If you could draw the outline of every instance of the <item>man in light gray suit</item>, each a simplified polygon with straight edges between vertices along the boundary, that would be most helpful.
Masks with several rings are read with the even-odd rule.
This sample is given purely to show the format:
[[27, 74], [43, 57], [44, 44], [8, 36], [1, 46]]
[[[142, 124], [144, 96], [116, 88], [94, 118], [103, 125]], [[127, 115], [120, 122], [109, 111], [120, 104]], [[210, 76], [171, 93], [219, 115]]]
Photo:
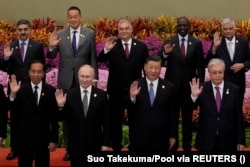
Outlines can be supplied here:
[[[92, 30], [81, 26], [82, 19], [81, 12], [79, 8], [75, 6], [71, 6], [67, 12], [67, 19], [69, 27], [63, 29], [57, 32], [57, 31], [53, 32], [50, 37], [49, 44], [48, 58], [55, 58], [58, 52], [60, 52], [60, 58], [58, 74], [58, 88], [62, 89], [66, 91], [73, 87], [75, 87], [79, 85], [77, 74], [79, 69], [82, 65], [87, 64], [91, 65], [95, 70], [96, 77], [95, 78], [97, 81], [98, 77], [98, 71], [96, 59], [97, 58], [96, 51], [95, 32]], [[65, 143], [67, 144], [67, 123], [63, 125], [65, 125], [64, 132]], [[69, 160], [69, 154], [65, 153], [64, 160]], [[97, 86], [96, 82], [92, 85]]]

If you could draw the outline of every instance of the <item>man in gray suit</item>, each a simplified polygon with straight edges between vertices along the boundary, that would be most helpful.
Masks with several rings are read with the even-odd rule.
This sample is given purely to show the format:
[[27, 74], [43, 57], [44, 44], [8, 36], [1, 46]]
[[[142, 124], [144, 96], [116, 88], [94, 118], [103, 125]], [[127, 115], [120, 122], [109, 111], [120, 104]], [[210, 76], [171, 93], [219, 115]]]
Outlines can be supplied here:
[[[97, 81], [98, 77], [98, 70], [96, 60], [97, 55], [96, 54], [96, 50], [95, 33], [91, 29], [85, 28], [81, 26], [82, 19], [81, 12], [79, 8], [75, 6], [71, 6], [67, 12], [67, 19], [69, 26], [68, 27], [57, 32], [57, 31], [53, 32], [50, 36], [48, 58], [55, 58], [57, 53], [60, 52], [60, 58], [58, 76], [58, 88], [62, 89], [66, 91], [73, 87], [77, 86], [79, 82], [78, 80], [77, 73], [80, 67], [84, 64], [88, 64], [92, 66], [95, 70], [96, 77], [95, 78]], [[63, 160], [69, 160], [69, 156], [67, 153]], [[64, 129], [64, 136], [67, 128], [67, 123]], [[65, 136], [65, 143], [67, 143], [67, 136]], [[96, 82], [94, 84], [96, 87]]]

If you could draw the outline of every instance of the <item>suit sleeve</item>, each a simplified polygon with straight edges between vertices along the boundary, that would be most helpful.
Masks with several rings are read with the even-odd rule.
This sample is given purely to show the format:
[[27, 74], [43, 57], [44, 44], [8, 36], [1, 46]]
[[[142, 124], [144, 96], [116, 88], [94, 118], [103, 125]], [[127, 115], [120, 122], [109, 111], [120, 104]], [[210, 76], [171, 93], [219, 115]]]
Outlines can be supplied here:
[[7, 132], [7, 126], [8, 114], [7, 99], [4, 92], [3, 87], [4, 86], [0, 85], [0, 137], [6, 138]]

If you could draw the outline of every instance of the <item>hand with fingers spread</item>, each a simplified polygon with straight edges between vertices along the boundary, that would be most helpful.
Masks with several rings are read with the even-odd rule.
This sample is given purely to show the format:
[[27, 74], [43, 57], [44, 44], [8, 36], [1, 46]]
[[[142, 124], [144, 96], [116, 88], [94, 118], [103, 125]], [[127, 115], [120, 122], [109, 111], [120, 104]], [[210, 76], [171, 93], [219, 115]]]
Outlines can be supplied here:
[[190, 83], [191, 93], [193, 97], [195, 97], [199, 96], [199, 95], [202, 91], [203, 87], [202, 86], [200, 87], [199, 83], [199, 79], [195, 78], [194, 77]]
[[14, 74], [12, 75], [11, 76], [9, 83], [11, 91], [10, 96], [11, 98], [15, 98], [16, 94], [19, 90], [21, 85], [21, 81], [17, 82], [16, 77]]
[[4, 58], [8, 58], [7, 59], [11, 57], [12, 54], [14, 49], [10, 47], [10, 42], [9, 42], [5, 44], [4, 47]]
[[164, 42], [164, 53], [167, 55], [172, 52], [175, 46], [175, 44], [171, 44], [169, 39], [166, 39]]
[[55, 93], [55, 95], [58, 107], [64, 107], [65, 102], [66, 104], [66, 99], [67, 95], [65, 92], [65, 95], [62, 89], [57, 89]]
[[60, 37], [59, 39], [58, 32], [57, 31], [53, 31], [50, 35], [49, 42], [49, 48], [53, 49], [54, 48], [57, 46], [61, 39]]
[[130, 88], [130, 97], [133, 99], [137, 98], [136, 97], [139, 93], [141, 89], [141, 87], [139, 87], [139, 85], [138, 81], [134, 81], [131, 85]]

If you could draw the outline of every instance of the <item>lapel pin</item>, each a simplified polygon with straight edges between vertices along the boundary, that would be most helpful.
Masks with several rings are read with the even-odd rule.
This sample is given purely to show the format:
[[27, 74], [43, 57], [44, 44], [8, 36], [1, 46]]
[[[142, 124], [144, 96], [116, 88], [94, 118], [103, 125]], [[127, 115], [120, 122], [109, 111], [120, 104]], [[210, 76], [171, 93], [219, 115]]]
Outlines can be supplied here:
[[136, 46], [136, 43], [134, 41], [133, 45]]
[[84, 35], [82, 34], [80, 34], [80, 37], [84, 37]]
[[45, 96], [45, 93], [43, 91], [41, 95], [44, 96]]
[[67, 37], [68, 41], [70, 38], [68, 35]]
[[162, 85], [162, 89], [165, 89], [165, 85]]
[[18, 46], [16, 46], [15, 49], [18, 49]]
[[235, 43], [238, 43], [240, 41], [236, 40]]
[[29, 47], [32, 47], [32, 45], [29, 45]]
[[94, 94], [94, 97], [97, 97], [97, 94]]
[[189, 45], [192, 45], [192, 42], [189, 42]]
[[226, 93], [228, 96], [229, 92], [229, 89], [226, 89]]

